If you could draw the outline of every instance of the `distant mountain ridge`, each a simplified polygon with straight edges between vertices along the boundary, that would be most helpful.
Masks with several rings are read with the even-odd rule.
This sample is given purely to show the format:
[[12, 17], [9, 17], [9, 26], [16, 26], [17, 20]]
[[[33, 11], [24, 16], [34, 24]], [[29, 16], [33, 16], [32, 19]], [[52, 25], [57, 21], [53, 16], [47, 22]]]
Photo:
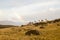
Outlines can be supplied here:
[[23, 23], [18, 22], [6, 21], [0, 21], [0, 25], [21, 25]]

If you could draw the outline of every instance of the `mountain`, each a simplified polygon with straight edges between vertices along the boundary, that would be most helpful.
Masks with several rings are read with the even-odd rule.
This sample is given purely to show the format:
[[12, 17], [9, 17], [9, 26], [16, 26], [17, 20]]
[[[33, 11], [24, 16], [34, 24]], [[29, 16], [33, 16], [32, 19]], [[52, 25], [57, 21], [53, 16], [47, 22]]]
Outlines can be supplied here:
[[4, 21], [0, 21], [0, 25], [21, 25], [23, 23], [18, 22], [6, 21], [8, 20]]

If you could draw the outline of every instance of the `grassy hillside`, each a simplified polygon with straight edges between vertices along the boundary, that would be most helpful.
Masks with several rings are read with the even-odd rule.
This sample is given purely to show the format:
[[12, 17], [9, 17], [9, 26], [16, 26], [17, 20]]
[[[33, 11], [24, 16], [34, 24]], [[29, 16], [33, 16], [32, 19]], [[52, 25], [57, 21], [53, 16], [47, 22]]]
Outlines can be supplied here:
[[[0, 40], [60, 40], [60, 21], [58, 21], [54, 20], [53, 22], [52, 20], [50, 24], [49, 21], [44, 23], [44, 21], [41, 25], [41, 22], [35, 23], [29, 25], [25, 25], [16, 27], [12, 27], [3, 29], [0, 29]], [[36, 33], [40, 32], [39, 33], [39, 35], [35, 35], [35, 33], [34, 31], [33, 31], [34, 33], [31, 33], [32, 32], [29, 30], [37, 30], [39, 32], [36, 32]], [[28, 34], [30, 33], [32, 34], [30, 35]], [[27, 33], [28, 35], [25, 34]], [[28, 31], [29, 31], [30, 31], [29, 33]], [[45, 24], [46, 23], [48, 24]], [[37, 24], [37, 25], [36, 26], [36, 24]]]

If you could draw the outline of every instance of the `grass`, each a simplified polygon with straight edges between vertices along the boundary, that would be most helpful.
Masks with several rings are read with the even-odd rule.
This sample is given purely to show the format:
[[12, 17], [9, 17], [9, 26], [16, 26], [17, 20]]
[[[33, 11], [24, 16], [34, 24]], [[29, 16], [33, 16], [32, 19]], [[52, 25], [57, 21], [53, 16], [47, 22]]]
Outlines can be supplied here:
[[[0, 29], [0, 40], [60, 40], [60, 26], [56, 25], [59, 24], [60, 24], [60, 22], [55, 23], [49, 24], [45, 26], [43, 27], [45, 28], [41, 29], [40, 26], [35, 26], [37, 27], [30, 25], [31, 26], [19, 27], [13, 27], [2, 29]], [[34, 35], [28, 36], [24, 34], [29, 30], [32, 30], [30, 29], [37, 30], [40, 32], [40, 35], [36, 36], [38, 35]]]

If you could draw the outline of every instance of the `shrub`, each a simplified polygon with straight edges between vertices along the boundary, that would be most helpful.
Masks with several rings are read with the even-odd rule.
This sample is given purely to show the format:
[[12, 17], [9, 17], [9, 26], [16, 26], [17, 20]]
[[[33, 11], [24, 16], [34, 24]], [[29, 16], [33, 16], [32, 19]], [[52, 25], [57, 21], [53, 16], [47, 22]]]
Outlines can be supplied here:
[[36, 35], [40, 35], [39, 31], [35, 30], [30, 30], [31, 31], [27, 31], [25, 34], [25, 35], [29, 35], [30, 37], [31, 34]]
[[57, 26], [60, 26], [60, 24], [57, 24]]

